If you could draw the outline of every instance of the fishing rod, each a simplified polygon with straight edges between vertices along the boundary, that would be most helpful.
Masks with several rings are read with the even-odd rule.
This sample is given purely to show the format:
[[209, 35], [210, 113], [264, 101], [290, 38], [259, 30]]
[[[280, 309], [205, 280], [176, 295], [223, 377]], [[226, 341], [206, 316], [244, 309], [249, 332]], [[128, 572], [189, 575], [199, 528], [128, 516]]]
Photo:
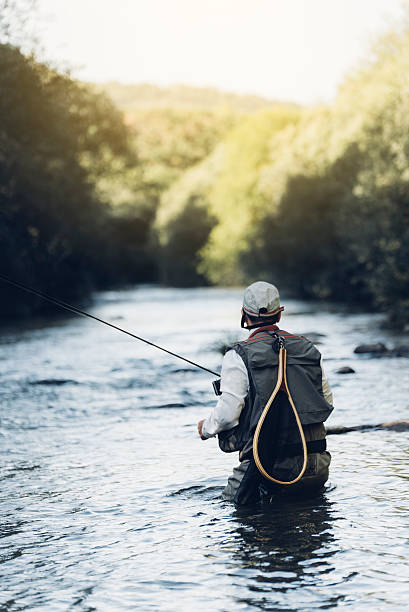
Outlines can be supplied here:
[[[9, 278], [0, 273], [0, 279], [13, 286], [37, 296], [75, 314], [90, 318], [130, 336], [134, 338], [179, 359], [184, 361], [196, 367], [219, 377], [220, 377], [220, 374], [172, 351], [169, 350], [150, 341], [126, 330], [67, 303], [48, 294], [28, 286], [24, 284]], [[220, 381], [218, 380], [213, 382], [213, 386], [216, 394], [220, 387]]]
[[[182, 356], [128, 331], [80, 309], [45, 293], [27, 286], [28, 285], [15, 281], [0, 273], [0, 279], [9, 284], [15, 287], [35, 295], [58, 306], [75, 314], [87, 317], [95, 320], [132, 337], [162, 351], [186, 362], [196, 367], [219, 377], [219, 379], [212, 382], [216, 395], [220, 395], [220, 374]], [[387, 429], [395, 431], [405, 431], [409, 430], [409, 420], [398, 421], [378, 424], [375, 425], [371, 424], [348, 427], [332, 427], [327, 428], [327, 435], [334, 435], [348, 433], [354, 431], [364, 431], [376, 429]]]

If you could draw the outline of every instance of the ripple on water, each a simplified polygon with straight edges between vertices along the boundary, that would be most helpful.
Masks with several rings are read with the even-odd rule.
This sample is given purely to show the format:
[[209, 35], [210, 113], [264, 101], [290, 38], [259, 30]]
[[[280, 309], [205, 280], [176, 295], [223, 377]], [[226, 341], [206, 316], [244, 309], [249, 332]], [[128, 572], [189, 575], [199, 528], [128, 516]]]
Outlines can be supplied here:
[[[0, 474], [1, 547], [0, 551], [1, 610], [133, 610], [177, 612], [202, 608], [214, 611], [334, 609], [347, 606], [355, 610], [404, 610], [409, 596], [407, 517], [409, 513], [408, 472], [408, 432], [386, 431], [355, 432], [327, 438], [332, 457], [330, 481], [321, 495], [307, 500], [280, 498], [272, 505], [237, 509], [220, 498], [225, 481], [237, 458], [219, 453], [216, 440], [201, 442], [197, 436], [196, 424], [215, 403], [209, 374], [172, 362], [172, 358], [84, 320], [66, 318], [47, 326], [8, 330], [0, 344], [2, 368]], [[407, 418], [408, 359], [389, 358], [387, 370], [383, 360], [364, 359], [352, 353], [355, 345], [380, 340], [392, 345], [376, 316], [320, 309], [289, 300], [287, 326], [298, 333], [312, 328], [322, 351], [332, 362], [326, 371], [335, 390], [336, 408], [329, 425], [351, 425]], [[94, 306], [97, 316], [122, 319], [122, 325], [218, 371], [221, 355], [212, 347], [236, 333], [242, 293], [238, 290], [142, 288], [104, 293]], [[357, 372], [353, 377], [340, 377], [334, 372], [346, 362]], [[154, 323], [145, 320], [147, 303]]]

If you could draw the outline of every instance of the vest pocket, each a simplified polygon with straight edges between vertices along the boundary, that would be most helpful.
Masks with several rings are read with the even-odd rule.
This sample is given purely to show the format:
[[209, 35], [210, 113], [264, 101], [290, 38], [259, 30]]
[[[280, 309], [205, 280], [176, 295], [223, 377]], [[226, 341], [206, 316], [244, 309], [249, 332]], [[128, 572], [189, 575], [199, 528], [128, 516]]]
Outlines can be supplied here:
[[218, 441], [219, 447], [222, 451], [227, 453], [231, 452], [235, 452], [241, 449], [241, 438], [239, 430], [239, 426], [238, 425], [233, 428], [223, 431], [219, 432], [218, 437]]

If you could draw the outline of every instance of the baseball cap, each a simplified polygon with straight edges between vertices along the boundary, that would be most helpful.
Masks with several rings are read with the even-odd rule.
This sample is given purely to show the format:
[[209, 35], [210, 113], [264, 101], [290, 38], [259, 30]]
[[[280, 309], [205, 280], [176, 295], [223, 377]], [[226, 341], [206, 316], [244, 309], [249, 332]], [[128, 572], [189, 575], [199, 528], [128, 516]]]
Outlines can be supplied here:
[[272, 284], [262, 281], [257, 281], [245, 289], [243, 300], [243, 308], [244, 312], [252, 317], [263, 318], [269, 318], [284, 310], [284, 307], [280, 305], [280, 299], [278, 289]]

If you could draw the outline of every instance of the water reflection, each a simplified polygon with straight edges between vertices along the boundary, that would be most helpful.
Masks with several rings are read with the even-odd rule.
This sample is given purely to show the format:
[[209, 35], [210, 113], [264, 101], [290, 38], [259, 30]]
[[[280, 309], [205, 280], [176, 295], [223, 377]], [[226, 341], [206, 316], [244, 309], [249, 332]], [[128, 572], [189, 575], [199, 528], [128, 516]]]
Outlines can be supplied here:
[[[235, 510], [233, 517], [236, 526], [235, 551], [232, 558], [251, 580], [248, 586], [249, 595], [238, 599], [240, 603], [260, 609], [270, 609], [273, 604], [279, 609], [290, 610], [288, 595], [284, 600], [284, 595], [298, 587], [313, 587], [319, 584], [323, 576], [335, 571], [331, 559], [337, 552], [335, 536], [333, 532], [333, 523], [335, 519], [332, 512], [332, 505], [325, 492], [307, 500], [285, 497], [277, 500], [274, 504]], [[343, 598], [335, 595], [328, 597], [324, 602], [321, 594], [319, 607], [325, 607]], [[313, 593], [309, 593], [308, 600], [314, 599]], [[296, 601], [301, 602], [299, 592]]]

